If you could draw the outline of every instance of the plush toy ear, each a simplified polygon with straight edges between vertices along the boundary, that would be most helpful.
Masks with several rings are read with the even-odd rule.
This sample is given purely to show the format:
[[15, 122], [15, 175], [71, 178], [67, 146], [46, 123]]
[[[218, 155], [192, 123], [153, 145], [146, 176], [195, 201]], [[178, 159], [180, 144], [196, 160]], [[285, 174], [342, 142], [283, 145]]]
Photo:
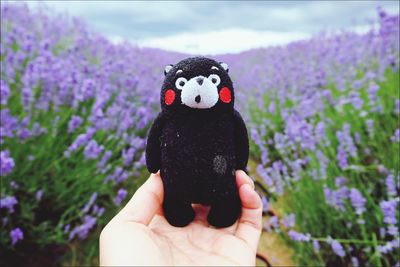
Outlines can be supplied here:
[[169, 65], [167, 65], [164, 70], [164, 75], [168, 75], [167, 74], [173, 67], [173, 65], [171, 64]]
[[229, 71], [228, 64], [223, 62], [220, 62], [220, 64], [224, 69], [227, 73]]

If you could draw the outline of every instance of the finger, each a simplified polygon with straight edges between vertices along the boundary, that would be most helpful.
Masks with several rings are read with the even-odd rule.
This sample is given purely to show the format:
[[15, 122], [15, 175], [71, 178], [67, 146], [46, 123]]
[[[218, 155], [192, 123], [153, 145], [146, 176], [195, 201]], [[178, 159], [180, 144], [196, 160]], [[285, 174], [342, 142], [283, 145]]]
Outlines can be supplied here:
[[157, 174], [151, 174], [147, 181], [137, 190], [131, 199], [123, 209], [116, 215], [116, 219], [127, 221], [140, 223], [141, 224], [148, 225], [156, 213], [161, 211], [160, 210], [163, 198], [163, 186], [161, 178], [158, 172]]
[[253, 189], [255, 188], [254, 181], [242, 170], [237, 170], [236, 173], [236, 179], [237, 187], [239, 188], [244, 184], [249, 184]]
[[244, 183], [239, 189], [239, 195], [242, 202], [242, 213], [239, 219], [238, 226], [236, 232], [236, 236], [244, 241], [256, 252], [262, 228], [262, 203], [260, 198], [258, 194], [252, 189], [250, 185]]

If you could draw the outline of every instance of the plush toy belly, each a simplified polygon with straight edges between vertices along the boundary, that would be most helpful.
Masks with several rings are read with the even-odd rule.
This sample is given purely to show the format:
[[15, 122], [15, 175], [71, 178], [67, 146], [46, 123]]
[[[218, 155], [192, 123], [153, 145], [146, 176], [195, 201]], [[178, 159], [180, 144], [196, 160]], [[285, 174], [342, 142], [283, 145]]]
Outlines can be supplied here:
[[229, 121], [230, 116], [221, 116], [221, 118], [215, 118], [205, 121], [189, 119], [179, 121], [175, 120], [170, 123], [166, 123], [161, 139], [161, 175], [164, 185], [165, 197], [167, 203], [172, 198], [172, 203], [197, 203], [211, 205], [226, 198], [237, 199], [237, 191], [235, 179], [235, 169], [234, 136], [233, 123]]

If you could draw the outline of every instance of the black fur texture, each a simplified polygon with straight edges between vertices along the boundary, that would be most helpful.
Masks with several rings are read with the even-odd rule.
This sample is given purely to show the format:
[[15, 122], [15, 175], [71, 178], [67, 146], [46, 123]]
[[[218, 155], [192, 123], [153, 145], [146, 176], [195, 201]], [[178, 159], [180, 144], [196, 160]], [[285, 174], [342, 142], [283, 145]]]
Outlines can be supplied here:
[[[164, 187], [164, 194], [163, 209], [166, 218], [171, 225], [182, 227], [190, 223], [194, 218], [195, 214], [191, 204], [198, 203], [211, 206], [207, 222], [216, 227], [227, 227], [233, 224], [240, 215], [241, 205], [235, 178], [235, 170], [246, 169], [249, 153], [249, 147], [247, 131], [243, 120], [238, 112], [234, 108], [234, 89], [230, 78], [226, 70], [216, 61], [202, 57], [195, 57], [186, 59], [173, 66], [166, 74], [161, 91], [161, 102], [162, 110], [153, 124], [148, 137], [146, 151], [146, 161], [148, 170], [153, 173], [160, 172]], [[210, 74], [217, 74], [221, 81], [217, 87], [219, 93], [223, 87], [228, 87], [231, 92], [231, 101], [227, 103], [220, 100], [212, 107], [207, 109], [192, 108], [183, 104], [181, 100], [181, 90], [176, 88], [175, 81], [180, 77], [184, 77], [188, 80], [200, 75], [208, 78]], [[172, 104], [166, 105], [165, 100], [165, 92], [172, 89], [175, 93], [175, 98]]]

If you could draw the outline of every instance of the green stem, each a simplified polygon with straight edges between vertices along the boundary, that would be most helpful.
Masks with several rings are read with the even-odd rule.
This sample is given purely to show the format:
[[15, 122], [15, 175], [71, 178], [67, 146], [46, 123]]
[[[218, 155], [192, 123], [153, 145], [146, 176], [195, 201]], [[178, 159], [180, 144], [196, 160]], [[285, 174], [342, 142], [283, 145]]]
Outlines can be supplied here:
[[[335, 240], [341, 243], [345, 243], [362, 244], [368, 244], [373, 245], [375, 244], [374, 240], [371, 241], [367, 240], [349, 239], [336, 239], [335, 237]], [[323, 242], [327, 242], [328, 239], [326, 238], [321, 238], [313, 237], [312, 240], [322, 241]], [[379, 243], [384, 245], [384, 242], [380, 241], [376, 241], [378, 245]]]

